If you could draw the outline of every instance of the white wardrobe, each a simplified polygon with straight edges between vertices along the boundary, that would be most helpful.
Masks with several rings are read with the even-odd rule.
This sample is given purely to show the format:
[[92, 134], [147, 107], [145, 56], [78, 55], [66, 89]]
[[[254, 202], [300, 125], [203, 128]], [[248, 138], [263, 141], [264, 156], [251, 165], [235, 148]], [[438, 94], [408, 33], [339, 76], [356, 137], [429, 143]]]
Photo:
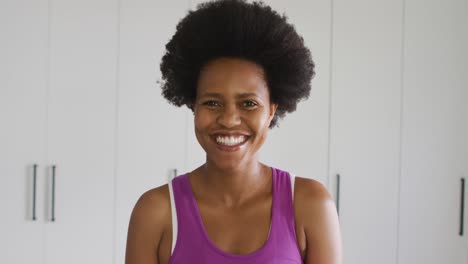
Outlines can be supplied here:
[[113, 263], [115, 193], [116, 117], [118, 30], [117, 4], [114, 0], [81, 1], [1, 1], [1, 59], [0, 118], [1, 122], [0, 151], [1, 160], [0, 207], [2, 211], [0, 229], [0, 262], [17, 264], [34, 263], [60, 264], [65, 263]]
[[[39, 0], [0, 0], [0, 210], [0, 263], [24, 264], [32, 262], [46, 264], [77, 263], [124, 263], [126, 237], [129, 218], [134, 204], [143, 192], [166, 183], [169, 175], [188, 172], [204, 162], [204, 154], [194, 137], [192, 113], [188, 109], [172, 107], [162, 98], [158, 84], [160, 77], [159, 64], [165, 45], [174, 32], [178, 21], [202, 0]], [[285, 12], [310, 48], [317, 67], [310, 98], [298, 105], [297, 112], [287, 116], [272, 130], [260, 155], [265, 163], [322, 182], [334, 197], [338, 206], [343, 239], [344, 263], [349, 264], [463, 264], [468, 263], [467, 217], [462, 218], [462, 179], [468, 179], [468, 74], [464, 73], [468, 59], [468, 7], [467, 0], [290, 0], [266, 0], [279, 13]]]

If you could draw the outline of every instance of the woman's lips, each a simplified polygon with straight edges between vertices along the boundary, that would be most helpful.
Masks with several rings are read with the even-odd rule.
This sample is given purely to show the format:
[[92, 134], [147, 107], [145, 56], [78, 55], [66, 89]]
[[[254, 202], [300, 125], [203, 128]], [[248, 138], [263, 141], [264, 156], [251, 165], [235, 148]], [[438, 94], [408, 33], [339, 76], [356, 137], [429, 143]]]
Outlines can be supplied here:
[[246, 143], [249, 137], [245, 135], [238, 134], [234, 135], [222, 134], [218, 134], [213, 136], [213, 138], [218, 148], [225, 151], [236, 151], [241, 148], [240, 147]]

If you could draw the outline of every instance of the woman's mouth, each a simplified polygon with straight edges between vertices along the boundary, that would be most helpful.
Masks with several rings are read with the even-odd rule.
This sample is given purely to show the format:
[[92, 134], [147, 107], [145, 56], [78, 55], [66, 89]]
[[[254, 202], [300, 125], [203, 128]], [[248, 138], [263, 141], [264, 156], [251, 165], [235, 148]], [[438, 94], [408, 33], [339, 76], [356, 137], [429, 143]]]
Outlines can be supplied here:
[[234, 151], [240, 148], [241, 144], [242, 145], [247, 141], [248, 137], [243, 135], [216, 135], [215, 137], [215, 141], [219, 147], [223, 150]]

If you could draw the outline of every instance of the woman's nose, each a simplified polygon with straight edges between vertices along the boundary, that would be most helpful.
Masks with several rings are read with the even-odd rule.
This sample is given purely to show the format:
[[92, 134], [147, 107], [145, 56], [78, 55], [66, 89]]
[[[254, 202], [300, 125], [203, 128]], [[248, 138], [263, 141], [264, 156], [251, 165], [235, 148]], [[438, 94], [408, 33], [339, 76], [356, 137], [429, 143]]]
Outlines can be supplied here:
[[221, 125], [228, 128], [233, 127], [240, 125], [241, 121], [239, 110], [234, 106], [226, 106], [219, 114], [217, 118], [217, 122]]

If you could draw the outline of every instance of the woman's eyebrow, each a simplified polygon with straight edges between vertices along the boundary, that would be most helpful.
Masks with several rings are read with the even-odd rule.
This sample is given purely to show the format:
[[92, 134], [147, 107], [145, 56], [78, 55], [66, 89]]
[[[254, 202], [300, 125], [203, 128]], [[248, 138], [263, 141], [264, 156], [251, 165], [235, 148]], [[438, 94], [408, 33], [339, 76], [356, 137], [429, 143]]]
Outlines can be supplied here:
[[204, 93], [199, 96], [202, 97], [211, 97], [218, 98], [222, 98], [222, 95], [218, 93], [208, 92], [209, 93]]
[[[220, 94], [212, 92], [207, 92], [209, 93], [204, 93], [199, 96], [202, 97], [208, 97], [221, 98], [224, 96]], [[243, 98], [254, 97], [258, 97], [258, 94], [256, 93], [241, 93], [235, 96], [238, 98]]]
[[259, 96], [255, 93], [242, 93], [240, 94], [236, 97], [241, 98], [253, 97], [257, 97]]

